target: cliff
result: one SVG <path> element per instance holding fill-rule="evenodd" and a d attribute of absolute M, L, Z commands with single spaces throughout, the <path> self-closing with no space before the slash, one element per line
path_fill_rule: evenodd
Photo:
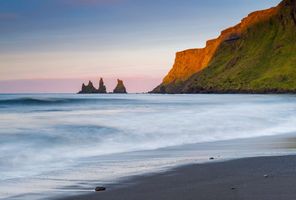
<path fill-rule="evenodd" d="M 115 89 L 114 88 L 113 93 L 127 93 L 126 89 L 124 85 L 123 81 L 118 79 L 117 81 L 117 85 Z"/>
<path fill-rule="evenodd" d="M 169 73 L 163 80 L 162 84 L 156 88 L 151 92 L 158 93 L 189 93 L 212 92 L 246 92 L 257 93 L 280 92 L 296 92 L 296 4 L 296 0 L 284 0 L 276 7 L 251 13 L 238 24 L 221 32 L 218 38 L 208 41 L 205 48 L 185 50 L 176 54 L 175 64 Z"/>

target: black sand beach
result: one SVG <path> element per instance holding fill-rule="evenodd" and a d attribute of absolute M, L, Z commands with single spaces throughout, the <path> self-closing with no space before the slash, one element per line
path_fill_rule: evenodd
<path fill-rule="evenodd" d="M 106 191 L 94 193 L 94 192 L 87 195 L 63 198 L 58 200 L 197 200 L 288 200 L 296 199 L 296 156 L 275 156 L 273 157 L 263 157 L 247 158 L 221 162 L 214 161 L 204 164 L 198 164 L 180 167 L 170 171 L 158 174 L 137 177 L 122 183 L 120 187 L 116 186 L 115 187 L 109 186 Z"/>

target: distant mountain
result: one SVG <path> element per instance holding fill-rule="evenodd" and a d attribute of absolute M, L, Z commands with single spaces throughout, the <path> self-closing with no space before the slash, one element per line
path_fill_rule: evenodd
<path fill-rule="evenodd" d="M 250 14 L 234 27 L 224 30 L 218 38 L 208 41 L 205 48 L 185 50 L 176 54 L 175 64 L 171 70 L 160 85 L 151 92 L 154 93 L 283 93 L 296 92 L 296 0 L 284 0 L 276 7 L 265 10 L 255 12 Z"/>

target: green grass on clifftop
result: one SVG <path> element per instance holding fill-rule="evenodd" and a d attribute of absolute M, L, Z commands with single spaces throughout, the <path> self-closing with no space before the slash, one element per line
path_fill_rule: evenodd
<path fill-rule="evenodd" d="M 239 39 L 223 42 L 218 49 L 208 67 L 203 70 L 191 76 L 187 81 L 176 84 L 172 83 L 168 85 L 162 85 L 154 90 L 169 93 L 190 93 L 213 92 L 225 93 L 228 92 L 265 93 L 296 92 L 296 6 L 295 0 L 286 0 L 286 2 L 292 2 L 290 5 L 281 7 L 280 11 L 269 19 L 253 25 L 240 35 Z"/>
<path fill-rule="evenodd" d="M 296 26 L 289 16 L 284 15 L 283 18 L 276 16 L 267 21 L 257 24 L 246 31 L 239 40 L 226 42 L 222 44 L 208 67 L 201 72 L 192 76 L 184 85 L 183 92 L 198 92 L 199 90 L 228 91 L 273 92 L 296 91 Z"/>

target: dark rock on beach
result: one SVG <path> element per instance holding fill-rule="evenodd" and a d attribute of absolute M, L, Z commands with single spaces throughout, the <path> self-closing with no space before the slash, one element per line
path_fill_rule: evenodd
<path fill-rule="evenodd" d="M 95 190 L 96 192 L 105 191 L 107 189 L 104 187 L 96 187 Z"/>

